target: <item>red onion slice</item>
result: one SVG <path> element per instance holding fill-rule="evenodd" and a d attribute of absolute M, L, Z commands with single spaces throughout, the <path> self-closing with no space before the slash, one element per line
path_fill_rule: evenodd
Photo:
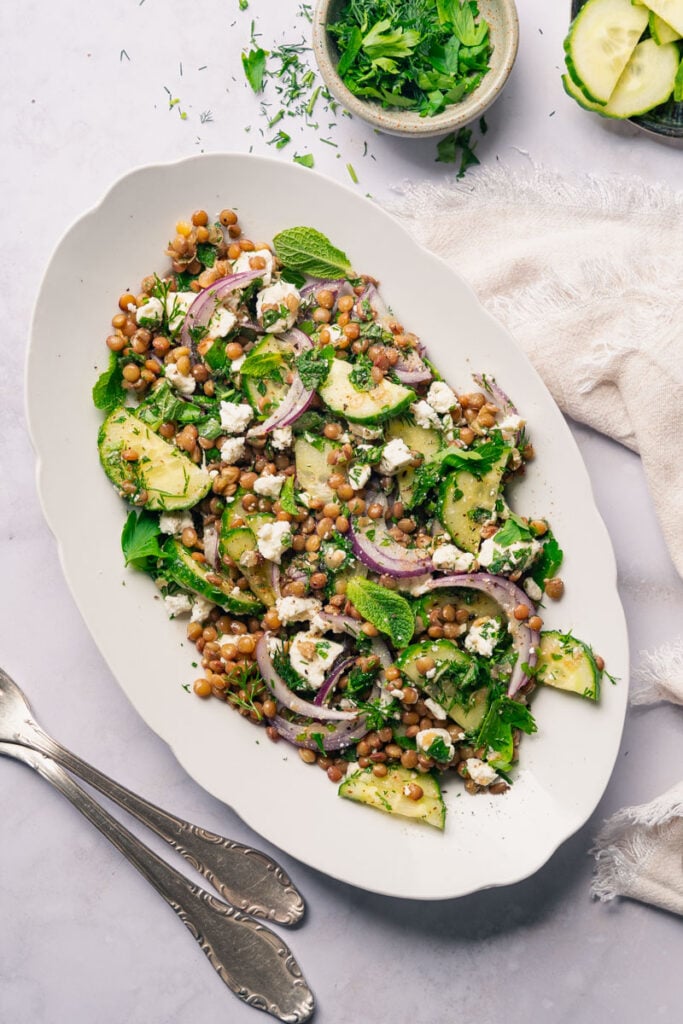
<path fill-rule="evenodd" d="M 495 404 L 506 414 L 518 415 L 518 410 L 507 394 L 498 386 L 494 378 L 489 378 L 481 374 L 472 374 L 473 379 L 478 386 L 490 394 L 493 399 Z"/>
<path fill-rule="evenodd" d="M 372 527 L 375 531 L 375 537 L 372 541 L 363 529 L 359 527 L 357 521 L 352 520 L 350 528 L 351 543 L 354 553 L 358 559 L 375 572 L 389 574 L 397 578 L 408 578 L 415 577 L 434 571 L 430 556 L 420 549 L 406 549 L 391 538 L 380 524 L 382 520 L 374 520 Z"/>
<path fill-rule="evenodd" d="M 200 291 L 190 306 L 184 319 L 180 337 L 182 345 L 188 346 L 194 354 L 196 347 L 190 332 L 192 328 L 206 327 L 211 319 L 219 303 L 229 294 L 238 289 L 242 289 L 248 284 L 263 274 L 256 270 L 226 276 L 219 279 L 210 286 Z"/>
<path fill-rule="evenodd" d="M 289 721 L 279 714 L 269 721 L 282 737 L 295 746 L 315 750 L 320 749 L 317 741 L 311 738 L 313 734 L 323 738 L 320 741 L 325 751 L 330 751 L 340 750 L 351 745 L 365 736 L 369 730 L 364 716 L 354 722 L 340 722 L 331 729 L 327 727 L 321 727 L 320 723 L 306 724 L 301 724 Z"/>
<path fill-rule="evenodd" d="M 274 429 L 284 427 L 292 424 L 307 410 L 313 400 L 315 394 L 314 390 L 306 390 L 299 375 L 296 371 L 291 386 L 285 397 L 273 414 L 262 423 L 252 428 L 248 432 L 247 437 L 261 437 Z"/>
<path fill-rule="evenodd" d="M 447 587 L 456 587 L 474 589 L 487 593 L 500 605 L 507 615 L 514 648 L 517 658 L 508 687 L 508 696 L 513 697 L 529 680 L 522 666 L 526 664 L 532 669 L 536 663 L 540 632 L 531 629 L 526 621 L 521 621 L 515 618 L 514 611 L 519 604 L 529 608 L 530 616 L 537 615 L 535 606 L 526 593 L 509 580 L 486 573 L 456 574 L 435 579 L 425 585 L 426 591 Z"/>
<path fill-rule="evenodd" d="M 268 650 L 268 640 L 273 634 L 265 633 L 258 642 L 256 648 L 256 658 L 260 674 L 278 702 L 289 710 L 301 716 L 315 719 L 319 721 L 358 721 L 358 712 L 345 711 L 318 706 L 299 697 L 288 688 L 275 669 Z"/>
<path fill-rule="evenodd" d="M 342 659 L 323 682 L 313 702 L 315 706 L 320 707 L 325 703 L 327 697 L 331 695 L 337 683 L 341 677 L 355 662 L 355 657 Z"/>

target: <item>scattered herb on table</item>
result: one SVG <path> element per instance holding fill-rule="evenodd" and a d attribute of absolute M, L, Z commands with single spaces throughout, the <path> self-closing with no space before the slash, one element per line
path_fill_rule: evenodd
<path fill-rule="evenodd" d="M 305 167 L 310 168 L 314 168 L 314 158 L 313 154 L 307 153 L 309 154 L 294 154 L 293 161 Z"/>
<path fill-rule="evenodd" d="M 255 93 L 262 92 L 268 52 L 259 47 L 242 53 L 242 62 L 246 78 Z"/>
<path fill-rule="evenodd" d="M 383 107 L 415 110 L 422 116 L 435 116 L 476 89 L 489 69 L 491 50 L 488 23 L 480 16 L 477 3 L 471 0 L 348 0 L 328 30 L 335 40 L 339 54 L 337 70 L 344 83 L 354 95 L 379 101 Z"/>
<path fill-rule="evenodd" d="M 462 178 L 469 167 L 481 163 L 475 153 L 476 143 L 472 143 L 472 130 L 468 128 L 461 128 L 457 133 L 453 132 L 448 135 L 438 143 L 436 162 L 455 163 L 460 159 L 460 164 L 457 177 Z"/>

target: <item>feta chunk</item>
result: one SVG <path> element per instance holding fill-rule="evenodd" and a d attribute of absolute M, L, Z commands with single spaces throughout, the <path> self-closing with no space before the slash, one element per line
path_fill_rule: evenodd
<path fill-rule="evenodd" d="M 468 572 L 471 568 L 475 560 L 475 556 L 468 552 L 463 551 L 453 544 L 443 544 L 435 549 L 432 555 L 432 562 L 435 568 L 443 571 Z"/>
<path fill-rule="evenodd" d="M 232 465 L 244 459 L 246 452 L 246 442 L 244 437 L 237 436 L 228 438 L 224 441 L 220 449 L 222 461 Z"/>
<path fill-rule="evenodd" d="M 243 355 L 234 360 L 231 361 L 230 368 L 231 373 L 235 374 L 239 373 L 246 359 L 246 354 Z"/>
<path fill-rule="evenodd" d="M 271 442 L 274 449 L 282 451 L 286 450 L 292 447 L 293 441 L 292 427 L 286 426 L 287 427 L 275 428 L 271 433 Z"/>
<path fill-rule="evenodd" d="M 276 603 L 276 611 L 282 625 L 285 625 L 292 622 L 310 620 L 319 614 L 322 610 L 322 602 L 314 598 L 305 598 L 290 596 L 279 598 Z"/>
<path fill-rule="evenodd" d="M 291 328 L 295 324 L 300 301 L 300 294 L 296 287 L 288 282 L 279 280 L 258 292 L 256 307 L 257 318 L 264 327 L 266 333 L 280 333 Z M 272 319 L 276 311 L 280 314 L 276 319 Z"/>
<path fill-rule="evenodd" d="M 182 593 L 177 594 L 169 595 L 164 596 L 164 604 L 170 618 L 186 614 L 190 612 L 192 607 L 188 594 Z"/>
<path fill-rule="evenodd" d="M 487 763 L 478 758 L 468 758 L 466 761 L 466 766 L 469 777 L 478 785 L 486 787 L 498 780 L 499 776 L 491 766 Z"/>
<path fill-rule="evenodd" d="M 185 528 L 193 528 L 194 525 L 192 517 L 188 511 L 170 513 L 166 512 L 161 513 L 159 521 L 159 527 L 161 532 L 172 536 L 179 536 Z"/>
<path fill-rule="evenodd" d="M 307 681 L 312 688 L 319 689 L 334 662 L 344 649 L 343 645 L 327 639 L 311 632 L 300 632 L 292 638 L 289 654 L 290 662 L 295 671 Z"/>
<path fill-rule="evenodd" d="M 394 475 L 404 468 L 411 464 L 413 460 L 412 452 L 401 438 L 395 438 L 385 445 L 383 451 L 379 469 L 382 474 L 388 476 Z"/>
<path fill-rule="evenodd" d="M 493 573 L 502 574 L 525 570 L 531 565 L 538 555 L 541 549 L 539 542 L 534 539 L 527 541 L 521 540 L 507 546 L 496 544 L 496 533 L 482 543 L 478 557 L 479 565 L 488 569 Z"/>
<path fill-rule="evenodd" d="M 232 264 L 232 269 L 234 273 L 242 273 L 249 272 L 253 269 L 250 264 L 250 260 L 255 257 L 260 257 L 265 261 L 266 266 L 263 270 L 259 272 L 259 276 L 265 286 L 270 284 L 272 280 L 273 264 L 274 258 L 272 252 L 268 249 L 260 249 L 256 251 L 243 252 Z"/>
<path fill-rule="evenodd" d="M 357 491 L 363 489 L 367 484 L 371 475 L 371 467 L 368 465 L 357 464 L 350 467 L 348 473 L 348 480 L 351 487 Z"/>
<path fill-rule="evenodd" d="M 257 532 L 257 544 L 259 552 L 265 559 L 279 564 L 283 553 L 293 543 L 290 523 L 279 521 L 265 523 Z"/>
<path fill-rule="evenodd" d="M 236 314 L 223 307 L 219 307 L 213 314 L 208 325 L 208 337 L 212 338 L 225 337 L 234 327 L 237 322 Z"/>
<path fill-rule="evenodd" d="M 455 749 L 448 731 L 442 728 L 436 727 L 419 731 L 415 737 L 417 750 L 443 763 L 452 759 L 455 753 Z M 447 756 L 441 756 L 437 758 L 430 751 L 434 744 L 440 741 L 444 744 Z"/>
<path fill-rule="evenodd" d="M 497 425 L 505 441 L 516 441 L 519 433 L 525 425 L 526 421 L 516 414 L 509 414 L 499 421 Z"/>
<path fill-rule="evenodd" d="M 441 429 L 441 421 L 437 413 L 431 405 L 424 399 L 410 405 L 410 410 L 415 419 L 416 425 L 424 429 Z"/>
<path fill-rule="evenodd" d="M 446 720 L 447 716 L 446 712 L 436 701 L 431 698 L 426 698 L 424 701 L 425 707 L 427 707 L 433 718 L 440 720 Z"/>
<path fill-rule="evenodd" d="M 473 622 L 465 639 L 465 648 L 472 653 L 488 658 L 492 656 L 496 644 L 500 637 L 501 631 L 501 624 L 497 619 L 490 617 L 484 617 Z"/>
<path fill-rule="evenodd" d="M 239 565 L 246 568 L 253 568 L 258 564 L 259 560 L 258 552 L 252 549 L 247 549 L 242 552 L 239 559 Z"/>
<path fill-rule="evenodd" d="M 375 427 L 369 427 L 354 423 L 349 423 L 349 429 L 352 434 L 363 440 L 376 440 L 382 438 L 384 434 L 383 428 L 381 426 Z"/>
<path fill-rule="evenodd" d="M 263 475 L 254 482 L 254 492 L 261 496 L 271 498 L 277 498 L 286 479 L 284 475 Z"/>
<path fill-rule="evenodd" d="M 251 406 L 245 403 L 237 404 L 221 401 L 220 406 L 220 414 L 221 426 L 224 431 L 231 435 L 242 434 L 253 417 L 253 411 Z"/>
<path fill-rule="evenodd" d="M 136 309 L 136 321 L 139 326 L 145 328 L 153 328 L 158 326 L 162 323 L 164 307 L 162 303 L 157 297 L 151 297 L 142 305 Z"/>
<path fill-rule="evenodd" d="M 206 620 L 215 606 L 214 603 L 199 595 L 197 595 L 192 606 L 191 617 L 190 621 L 193 623 L 195 622 L 202 623 Z"/>
<path fill-rule="evenodd" d="M 197 380 L 190 374 L 186 375 L 179 373 L 176 363 L 168 363 L 164 365 L 165 376 L 171 385 L 182 395 L 187 396 L 193 394 L 196 388 Z"/>
<path fill-rule="evenodd" d="M 197 297 L 196 293 L 191 292 L 180 292 L 170 293 L 166 296 L 165 305 L 169 331 L 173 333 L 179 330 L 191 305 Z"/>
<path fill-rule="evenodd" d="M 427 402 L 436 413 L 441 414 L 447 413 L 458 404 L 458 400 L 452 389 L 444 381 L 434 381 L 430 387 L 427 396 Z"/>
<path fill-rule="evenodd" d="M 543 592 L 540 586 L 531 577 L 527 577 L 523 583 L 523 588 L 527 595 L 532 601 L 537 602 L 541 600 L 543 596 Z"/>

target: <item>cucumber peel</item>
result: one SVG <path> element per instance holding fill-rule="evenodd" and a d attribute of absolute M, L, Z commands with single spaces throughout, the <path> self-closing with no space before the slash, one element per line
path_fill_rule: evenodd
<path fill-rule="evenodd" d="M 630 0 L 588 0 L 577 15 L 564 42 L 567 70 L 572 79 L 590 101 L 603 105 L 608 102 L 648 23 L 648 8 L 632 5 Z"/>
<path fill-rule="evenodd" d="M 401 767 L 390 767 L 385 776 L 376 777 L 369 768 L 352 772 L 341 784 L 337 793 L 341 797 L 362 803 L 388 813 L 412 819 L 434 827 L 440 830 L 444 828 L 446 810 L 439 784 L 434 776 L 427 774 L 423 775 Z M 419 786 L 423 792 L 423 796 L 417 800 L 412 799 L 403 791 L 411 784 Z"/>
<path fill-rule="evenodd" d="M 569 634 L 563 634 L 557 631 L 547 631 L 542 633 L 537 653 L 537 664 L 535 674 L 537 681 L 547 686 L 575 693 L 589 700 L 599 701 L 601 672 L 598 668 L 593 652 L 587 644 Z"/>

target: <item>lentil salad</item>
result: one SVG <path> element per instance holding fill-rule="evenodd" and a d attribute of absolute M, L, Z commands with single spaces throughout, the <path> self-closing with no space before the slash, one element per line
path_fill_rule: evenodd
<path fill-rule="evenodd" d="M 597 700 L 603 665 L 587 646 L 569 634 L 542 631 L 537 602 L 562 597 L 561 551 L 545 518 L 518 517 L 506 504 L 505 489 L 534 455 L 522 417 L 491 377 L 475 376 L 476 391 L 454 391 L 430 363 L 418 338 L 403 327 L 382 301 L 375 279 L 356 273 L 343 253 L 310 227 L 282 231 L 270 245 L 245 239 L 235 211 L 224 209 L 213 224 L 204 209 L 176 225 L 168 274 L 144 278 L 139 293 L 123 292 L 107 340 L 111 363 L 94 388 L 95 403 L 108 414 L 98 437 L 102 468 L 132 507 L 121 538 L 127 564 L 152 576 L 172 617 L 189 614 L 188 637 L 196 644 L 204 673 L 192 686 L 199 698 L 215 697 L 264 730 L 272 741 L 294 743 L 303 762 L 323 768 L 345 797 L 443 828 L 445 811 L 438 778 L 460 776 L 468 792 L 505 793 L 523 734 L 537 730 L 528 701 L 538 681 Z"/>

